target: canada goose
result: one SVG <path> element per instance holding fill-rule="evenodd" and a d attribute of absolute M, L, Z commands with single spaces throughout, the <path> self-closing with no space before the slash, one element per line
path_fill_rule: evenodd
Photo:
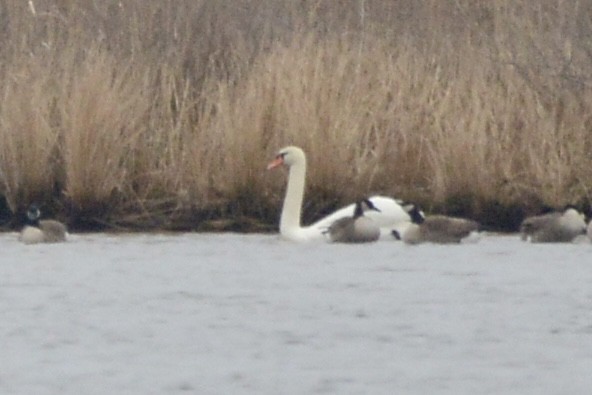
<path fill-rule="evenodd" d="M 52 220 L 40 220 L 41 213 L 39 208 L 36 204 L 32 204 L 29 208 L 26 214 L 26 219 L 25 226 L 21 232 L 20 236 L 20 240 L 26 244 L 45 243 L 51 243 L 62 242 L 66 240 L 66 229 L 65 225 L 58 221 Z"/>
<path fill-rule="evenodd" d="M 471 220 L 440 215 L 425 216 L 416 206 L 407 206 L 412 222 L 402 234 L 397 231 L 392 231 L 395 238 L 400 239 L 408 244 L 417 244 L 427 242 L 443 244 L 459 243 L 473 232 L 478 231 L 480 226 L 477 222 Z"/>
<path fill-rule="evenodd" d="M 380 236 L 380 230 L 375 221 L 368 217 L 364 216 L 364 212 L 372 210 L 380 212 L 369 199 L 363 199 L 355 203 L 355 207 L 353 217 L 344 217 L 337 220 L 328 228 L 327 232 L 332 242 L 349 243 L 357 243 L 372 242 L 378 240 Z"/>
<path fill-rule="evenodd" d="M 521 237 L 523 241 L 530 239 L 531 242 L 536 243 L 563 242 L 571 242 L 578 236 L 586 233 L 586 224 L 584 220 L 584 216 L 574 208 L 569 206 L 564 210 L 526 218 L 522 223 L 520 227 Z"/>
<path fill-rule="evenodd" d="M 306 156 L 302 149 L 293 145 L 280 150 L 273 161 L 268 164 L 267 169 L 273 169 L 284 165 L 289 168 L 288 183 L 283 204 L 280 222 L 280 233 L 283 238 L 294 241 L 305 241 L 322 239 L 327 228 L 338 219 L 349 216 L 354 209 L 353 204 L 341 209 L 308 226 L 301 226 L 301 211 L 304 194 L 306 170 Z M 380 229 L 385 229 L 385 233 L 390 233 L 390 229 L 398 223 L 411 221 L 409 215 L 402 207 L 399 201 L 388 197 L 380 196 L 373 196 L 368 199 L 374 206 L 379 208 L 380 212 L 371 211 L 367 215 L 373 219 Z"/>

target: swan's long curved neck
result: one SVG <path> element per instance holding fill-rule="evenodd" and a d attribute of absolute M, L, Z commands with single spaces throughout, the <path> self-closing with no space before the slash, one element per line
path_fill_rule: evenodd
<path fill-rule="evenodd" d="M 280 222 L 280 231 L 283 235 L 300 228 L 301 211 L 304 194 L 306 167 L 306 161 L 302 161 L 291 166 L 290 165 L 288 181 Z"/>

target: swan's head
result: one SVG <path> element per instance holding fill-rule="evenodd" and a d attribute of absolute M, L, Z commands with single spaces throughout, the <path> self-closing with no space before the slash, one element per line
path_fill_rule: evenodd
<path fill-rule="evenodd" d="M 294 146 L 289 146 L 279 150 L 274 160 L 269 163 L 267 167 L 268 170 L 284 165 L 289 167 L 295 164 L 305 163 L 306 159 L 303 150 L 298 147 Z"/>

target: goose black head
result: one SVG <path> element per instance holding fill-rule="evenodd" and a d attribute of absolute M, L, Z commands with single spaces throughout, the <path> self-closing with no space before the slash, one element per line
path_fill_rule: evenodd
<path fill-rule="evenodd" d="M 416 205 L 412 204 L 407 204 L 403 206 L 404 210 L 409 214 L 412 223 L 419 224 L 423 223 L 425 219 L 425 215 L 424 214 Z"/>
<path fill-rule="evenodd" d="M 357 201 L 355 205 L 354 218 L 356 218 L 362 216 L 365 211 L 370 211 L 370 210 L 374 211 L 381 212 L 369 199 L 364 199 Z"/>
<path fill-rule="evenodd" d="M 29 206 L 29 207 L 26 213 L 27 221 L 28 224 L 34 225 L 38 224 L 40 216 L 41 216 L 41 212 L 38 205 L 34 203 Z"/>

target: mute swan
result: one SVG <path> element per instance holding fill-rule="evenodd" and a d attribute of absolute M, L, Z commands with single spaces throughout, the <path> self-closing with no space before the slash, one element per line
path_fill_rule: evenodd
<path fill-rule="evenodd" d="M 355 203 L 355 208 L 353 217 L 344 217 L 337 220 L 329 227 L 327 231 L 332 242 L 351 243 L 357 243 L 372 242 L 378 240 L 380 236 L 380 229 L 372 219 L 365 216 L 363 212 L 373 210 L 379 212 L 381 211 L 374 206 L 372 202 L 367 199 L 363 199 Z"/>
<path fill-rule="evenodd" d="M 571 242 L 578 236 L 586 233 L 586 224 L 584 220 L 584 215 L 572 207 L 567 207 L 564 211 L 529 217 L 524 220 L 520 226 L 521 238 L 524 242 L 530 238 L 530 242 L 537 243 L 560 242 Z"/>
<path fill-rule="evenodd" d="M 393 235 L 398 239 L 402 239 L 406 244 L 417 244 L 427 242 L 443 244 L 459 243 L 468 237 L 479 229 L 479 224 L 471 220 L 441 215 L 426 216 L 414 206 L 408 206 L 412 222 L 401 235 L 397 231 L 393 231 Z"/>
<path fill-rule="evenodd" d="M 58 221 L 52 220 L 40 220 L 41 213 L 38 206 L 36 204 L 32 204 L 29 208 L 26 214 L 26 222 L 25 226 L 21 232 L 19 239 L 26 244 L 47 243 L 51 243 L 62 242 L 66 240 L 66 229 L 65 225 Z"/>
<path fill-rule="evenodd" d="M 323 232 L 338 219 L 352 215 L 354 208 L 353 204 L 340 209 L 326 217 L 309 226 L 301 227 L 301 211 L 304 193 L 306 170 L 306 157 L 301 148 L 290 146 L 280 150 L 273 161 L 267 166 L 268 170 L 284 165 L 289 168 L 288 182 L 280 220 L 280 233 L 283 238 L 296 241 L 305 241 L 323 238 Z M 410 216 L 396 200 L 381 196 L 374 196 L 369 199 L 381 212 L 369 212 L 368 217 L 373 219 L 383 234 L 390 234 L 391 228 L 399 223 L 410 221 Z"/>

